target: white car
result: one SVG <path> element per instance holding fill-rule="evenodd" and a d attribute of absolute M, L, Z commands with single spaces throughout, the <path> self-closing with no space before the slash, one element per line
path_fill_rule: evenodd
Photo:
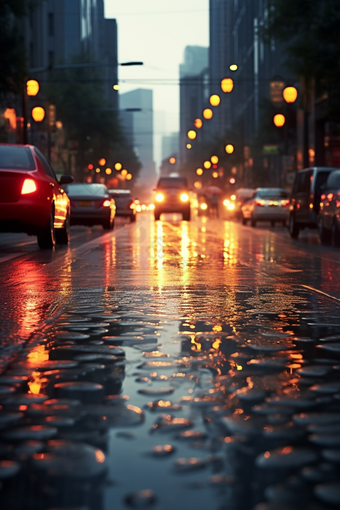
<path fill-rule="evenodd" d="M 255 227 L 258 221 L 263 221 L 270 222 L 273 227 L 277 221 L 285 225 L 288 219 L 290 202 L 288 192 L 282 188 L 257 188 L 254 192 L 251 198 L 245 201 L 241 208 L 242 214 L 242 224 L 245 225 L 249 220 L 252 227 Z"/>

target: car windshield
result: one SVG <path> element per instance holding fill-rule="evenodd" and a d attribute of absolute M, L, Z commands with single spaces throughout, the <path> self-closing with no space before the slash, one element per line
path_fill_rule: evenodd
<path fill-rule="evenodd" d="M 30 150 L 28 147 L 24 147 L 12 146 L 0 145 L 0 169 L 12 169 L 17 170 L 21 169 L 26 170 L 35 170 L 36 168 L 34 160 Z"/>
<path fill-rule="evenodd" d="M 278 188 L 270 188 L 266 189 L 263 189 L 257 190 L 256 195 L 257 197 L 264 198 L 288 198 L 288 193 L 286 190 Z"/>
<path fill-rule="evenodd" d="M 107 196 L 107 188 L 103 184 L 99 184 L 93 183 L 94 184 L 89 184 L 83 183 L 85 184 L 72 184 L 68 185 L 65 189 L 68 195 L 72 197 L 83 196 L 94 196 L 103 197 Z"/>
<path fill-rule="evenodd" d="M 184 178 L 173 178 L 169 177 L 171 178 L 161 178 L 158 183 L 157 188 L 167 189 L 168 188 L 178 188 L 180 189 L 187 188 L 187 180 Z"/>

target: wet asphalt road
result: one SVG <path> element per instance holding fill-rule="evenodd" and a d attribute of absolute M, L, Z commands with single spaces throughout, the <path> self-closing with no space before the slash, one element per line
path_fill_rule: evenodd
<path fill-rule="evenodd" d="M 100 510 L 152 507 L 156 509 L 230 509 L 241 510 L 328 509 L 340 506 L 340 306 L 339 250 L 320 246 L 315 232 L 305 232 L 297 242 L 290 239 L 285 229 L 253 228 L 230 222 L 201 218 L 189 223 L 170 217 L 156 224 L 148 214 L 141 214 L 136 224 L 118 222 L 115 232 L 103 235 L 102 229 L 73 228 L 70 248 L 59 247 L 52 253 L 42 252 L 24 236 L 0 237 L 0 313 L 1 337 L 0 416 L 0 505 L 9 510 L 87 509 Z"/>

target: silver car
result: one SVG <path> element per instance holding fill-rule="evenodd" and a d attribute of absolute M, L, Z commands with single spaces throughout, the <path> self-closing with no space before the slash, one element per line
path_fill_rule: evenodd
<path fill-rule="evenodd" d="M 249 220 L 252 227 L 255 227 L 258 221 L 263 221 L 270 222 L 273 227 L 277 221 L 285 225 L 288 219 L 289 211 L 289 196 L 287 191 L 282 188 L 257 188 L 254 192 L 251 198 L 244 202 L 241 209 L 242 213 L 242 223 L 245 225 Z"/>
<path fill-rule="evenodd" d="M 70 199 L 71 205 L 71 225 L 85 225 L 92 226 L 98 224 L 102 225 L 105 230 L 110 230 L 114 228 L 114 221 L 116 209 L 114 200 L 111 198 L 105 185 L 97 183 L 74 183 L 66 186 L 65 190 Z"/>

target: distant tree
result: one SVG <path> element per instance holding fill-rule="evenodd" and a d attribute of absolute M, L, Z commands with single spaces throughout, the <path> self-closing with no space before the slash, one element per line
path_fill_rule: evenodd
<path fill-rule="evenodd" d="M 123 136 L 118 117 L 118 112 L 113 110 L 105 101 L 101 79 L 95 68 L 80 67 L 61 70 L 55 70 L 50 73 L 49 83 L 43 90 L 49 101 L 56 106 L 57 117 L 63 124 L 66 137 L 66 144 L 70 142 L 76 148 L 76 155 L 77 177 L 81 180 L 84 176 L 84 169 L 91 163 L 95 165 L 100 158 L 105 158 L 110 166 L 115 161 L 121 160 L 136 179 L 141 165 L 133 149 Z M 74 63 L 89 62 L 89 56 L 84 55 L 73 58 Z"/>
<path fill-rule="evenodd" d="M 305 93 L 314 81 L 317 94 L 327 93 L 329 100 L 329 111 L 340 120 L 339 84 L 340 78 L 340 0 L 270 0 L 269 4 L 267 21 L 259 31 L 264 41 L 268 42 L 276 39 L 281 41 L 286 49 L 288 66 L 299 76 L 305 86 Z"/>
<path fill-rule="evenodd" d="M 9 93 L 20 93 L 26 73 L 26 68 L 27 64 L 24 40 L 22 32 L 20 28 L 20 21 L 42 0 L 0 0 L 0 49 L 0 95 L 2 98 Z"/>

